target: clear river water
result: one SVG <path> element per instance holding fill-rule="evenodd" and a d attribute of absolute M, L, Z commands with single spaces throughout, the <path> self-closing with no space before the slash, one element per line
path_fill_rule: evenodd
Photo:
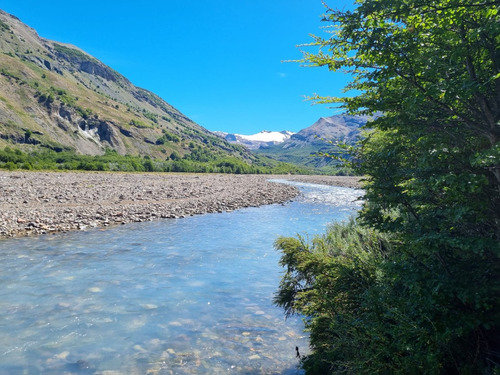
<path fill-rule="evenodd" d="M 313 235 L 323 233 L 330 222 L 345 220 L 359 208 L 360 190 L 299 183 L 292 183 L 302 190 L 302 195 L 290 203 L 243 209 L 232 212 L 125 225 L 117 227 L 29 238 L 8 239 L 0 241 L 0 374 L 97 374 L 104 375 L 135 374 L 300 374 L 295 348 L 299 347 L 301 354 L 307 353 L 308 341 L 300 316 L 285 320 L 283 311 L 271 303 L 284 270 L 278 265 L 280 254 L 272 245 L 278 236 Z"/>

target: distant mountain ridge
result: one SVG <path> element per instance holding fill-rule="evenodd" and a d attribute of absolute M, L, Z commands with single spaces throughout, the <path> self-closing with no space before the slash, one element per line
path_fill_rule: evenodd
<path fill-rule="evenodd" d="M 201 149 L 222 155 L 229 155 L 248 160 L 256 159 L 248 150 L 235 147 L 194 122 L 155 94 L 132 84 L 127 78 L 75 46 L 52 41 L 39 37 L 35 30 L 24 24 L 16 17 L 0 10 L 0 148 L 11 144 L 26 150 L 42 148 L 73 151 L 79 154 L 100 155 L 110 148 L 121 154 L 148 156 L 163 159 L 174 153 L 181 156 L 191 153 L 195 150 Z"/>
<path fill-rule="evenodd" d="M 334 115 L 329 117 L 322 117 L 310 126 L 300 131 L 292 136 L 287 147 L 292 147 L 292 145 L 297 145 L 301 142 L 321 144 L 324 140 L 331 141 L 343 141 L 347 143 L 351 143 L 359 137 L 361 127 L 365 125 L 370 118 L 369 116 Z"/>
<path fill-rule="evenodd" d="M 334 142 L 344 142 L 348 144 L 353 144 L 360 138 L 361 132 L 361 128 L 369 122 L 372 118 L 371 116 L 334 115 L 329 117 L 323 117 L 310 126 L 292 135 L 283 142 L 267 146 L 263 146 L 252 151 L 258 154 L 267 156 L 277 160 L 291 163 L 312 168 L 323 168 L 335 162 L 331 158 L 313 156 L 319 152 L 332 153 L 335 149 Z"/>
<path fill-rule="evenodd" d="M 265 130 L 256 134 L 250 135 L 233 134 L 229 133 L 221 132 L 213 132 L 222 137 L 226 140 L 231 143 L 239 144 L 243 145 L 252 150 L 257 149 L 261 147 L 267 147 L 281 143 L 285 141 L 291 137 L 295 133 L 288 131 L 269 131 Z"/>

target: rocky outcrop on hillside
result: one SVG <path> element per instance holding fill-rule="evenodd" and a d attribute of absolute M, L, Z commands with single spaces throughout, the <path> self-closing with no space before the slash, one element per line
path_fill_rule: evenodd
<path fill-rule="evenodd" d="M 121 154 L 141 155 L 164 159 L 174 152 L 182 156 L 199 147 L 248 160 L 255 159 L 250 153 L 232 148 L 230 144 L 197 124 L 152 92 L 135 86 L 127 78 L 75 46 L 48 40 L 39 36 L 35 30 L 24 24 L 16 17 L 0 10 L 0 104 L 0 147 L 11 145 L 27 150 L 33 150 L 33 146 L 59 150 L 71 150 L 81 154 L 103 154 L 109 148 Z M 166 136 L 179 142 L 157 142 L 161 137 Z"/>

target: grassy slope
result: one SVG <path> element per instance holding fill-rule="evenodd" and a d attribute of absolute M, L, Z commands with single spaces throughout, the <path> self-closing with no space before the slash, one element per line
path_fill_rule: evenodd
<path fill-rule="evenodd" d="M 28 152 L 41 146 L 73 149 L 77 153 L 94 155 L 103 154 L 108 147 L 123 155 L 127 154 L 165 158 L 174 152 L 182 156 L 188 154 L 197 147 L 202 147 L 220 156 L 234 156 L 251 162 L 256 159 L 244 149 L 232 146 L 195 123 L 154 94 L 131 84 L 126 78 L 75 47 L 52 42 L 38 37 L 36 32 L 9 15 L 0 11 L 0 136 L 0 147 L 13 144 Z M 24 142 L 26 131 L 31 132 L 30 142 Z M 92 65 L 91 69 L 83 67 L 83 63 Z M 162 136 L 164 141 L 156 143 Z"/>

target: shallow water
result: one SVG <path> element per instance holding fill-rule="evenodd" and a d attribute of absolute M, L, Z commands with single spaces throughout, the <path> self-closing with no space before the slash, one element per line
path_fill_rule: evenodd
<path fill-rule="evenodd" d="M 359 190 L 299 183 L 293 183 L 304 192 L 296 201 L 287 204 L 245 209 L 229 213 L 201 215 L 182 219 L 132 224 L 106 229 L 0 241 L 0 374 L 212 374 L 298 374 L 295 347 L 306 353 L 308 343 L 300 318 L 284 319 L 283 311 L 271 303 L 282 273 L 278 263 L 280 255 L 272 246 L 277 236 L 310 235 L 323 233 L 328 222 L 345 219 L 359 208 Z"/>

